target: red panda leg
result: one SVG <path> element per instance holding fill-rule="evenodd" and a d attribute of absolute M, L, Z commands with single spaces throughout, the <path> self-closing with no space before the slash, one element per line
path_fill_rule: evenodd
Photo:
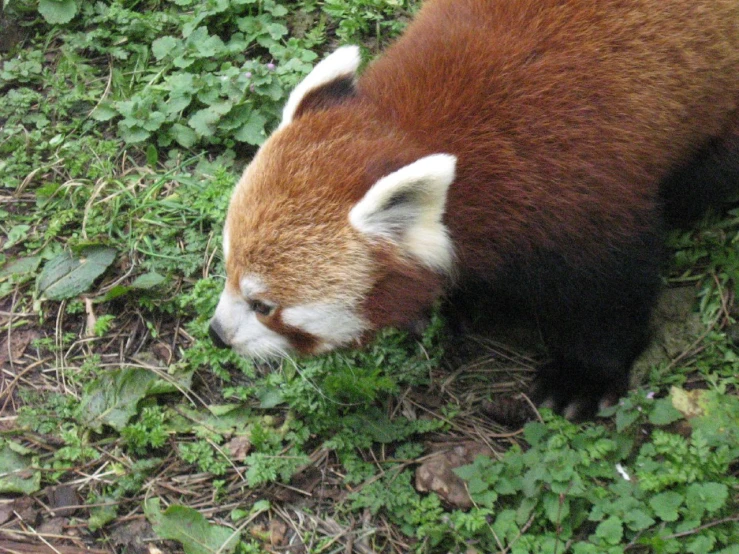
<path fill-rule="evenodd" d="M 617 317 L 607 324 L 594 318 L 589 320 L 591 324 L 598 326 L 594 334 L 581 329 L 582 337 L 550 346 L 552 360 L 539 368 L 531 394 L 534 401 L 539 405 L 551 408 L 569 419 L 593 418 L 601 408 L 612 405 L 628 391 L 631 366 L 649 342 L 649 332 L 648 317 L 643 321 L 636 321 L 628 317 Z M 627 331 L 615 328 L 619 323 L 630 326 Z"/>
<path fill-rule="evenodd" d="M 531 256 L 517 258 L 499 272 L 497 278 L 484 284 L 480 278 L 463 281 L 450 299 L 452 313 L 483 305 L 484 312 L 497 321 L 514 321 L 532 327 L 545 342 L 551 361 L 540 368 L 532 392 L 533 400 L 573 419 L 593 417 L 602 405 L 613 402 L 627 391 L 631 366 L 649 343 L 651 314 L 661 288 L 661 271 L 664 259 L 660 223 L 655 223 L 654 228 L 619 244 L 613 244 L 609 252 L 595 260 L 574 262 L 571 253 L 560 251 L 540 251 Z M 470 316 L 480 315 L 480 311 L 472 309 Z M 655 214 L 652 220 L 659 222 L 659 216 Z"/>
<path fill-rule="evenodd" d="M 631 366 L 649 343 L 651 314 L 661 288 L 660 270 L 663 264 L 662 232 L 655 228 L 621 245 L 613 245 L 606 258 L 587 266 L 569 266 L 565 257 L 558 253 L 539 256 L 533 267 L 537 273 L 529 273 L 529 295 L 539 303 L 533 313 L 550 352 L 551 361 L 540 369 L 532 391 L 534 399 L 573 419 L 593 417 L 605 405 L 613 403 L 628 390 Z"/>

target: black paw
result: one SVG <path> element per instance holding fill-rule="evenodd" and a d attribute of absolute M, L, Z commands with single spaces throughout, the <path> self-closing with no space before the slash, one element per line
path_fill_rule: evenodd
<path fill-rule="evenodd" d="M 576 362 L 557 361 L 549 363 L 539 368 L 530 397 L 538 406 L 552 409 L 557 413 L 570 420 L 580 421 L 594 418 L 601 409 L 615 404 L 628 391 L 628 370 L 614 371 L 609 372 L 601 368 L 588 368 Z"/>

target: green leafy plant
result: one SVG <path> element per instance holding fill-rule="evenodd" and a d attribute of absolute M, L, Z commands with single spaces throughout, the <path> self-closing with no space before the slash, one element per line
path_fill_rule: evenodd
<path fill-rule="evenodd" d="M 737 529 L 734 506 L 728 493 L 739 484 L 728 468 L 737 458 L 725 444 L 712 449 L 704 434 L 705 421 L 696 421 L 690 439 L 658 428 L 654 430 L 650 441 L 638 446 L 635 436 L 628 434 L 609 436 L 606 429 L 599 426 L 582 429 L 558 419 L 526 425 L 525 436 L 531 448 L 525 451 L 509 451 L 499 463 L 479 457 L 474 464 L 458 469 L 457 474 L 467 480 L 471 496 L 479 507 L 493 509 L 496 516 L 492 526 L 499 540 L 514 552 L 538 551 L 548 544 L 571 545 L 573 552 L 624 552 L 624 545 L 645 545 L 657 552 L 707 552 L 719 546 L 729 547 L 737 542 Z M 656 419 L 664 409 L 660 401 L 637 405 L 638 416 Z M 736 418 L 735 406 L 717 407 L 727 417 Z M 530 535 L 522 538 L 520 530 L 531 519 Z M 630 412 L 634 406 L 619 409 Z M 682 537 L 691 537 L 686 544 Z"/>
<path fill-rule="evenodd" d="M 70 22 L 74 17 L 78 11 L 78 7 L 75 0 L 39 0 L 38 11 L 49 24 L 64 24 Z"/>
<path fill-rule="evenodd" d="M 40 487 L 41 476 L 39 471 L 34 469 L 33 451 L 11 441 L 1 441 L 0 446 L 0 492 L 6 494 L 11 493 L 30 494 L 36 492 Z"/>
<path fill-rule="evenodd" d="M 166 415 L 160 406 L 147 406 L 142 409 L 137 421 L 126 426 L 121 429 L 121 436 L 125 441 L 136 453 L 143 454 L 147 453 L 150 448 L 156 449 L 162 447 L 165 443 L 169 435 L 169 431 L 166 425 Z"/>
<path fill-rule="evenodd" d="M 216 552 L 230 553 L 234 552 L 240 537 L 240 533 L 224 527 L 210 524 L 200 513 L 193 509 L 181 506 L 171 506 L 164 511 L 160 509 L 158 499 L 151 499 L 145 506 L 146 514 L 158 535 L 163 538 L 175 540 L 181 543 L 186 554 L 212 554 Z"/>

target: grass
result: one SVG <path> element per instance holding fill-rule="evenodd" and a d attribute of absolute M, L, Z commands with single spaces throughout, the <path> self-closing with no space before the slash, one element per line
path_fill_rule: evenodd
<path fill-rule="evenodd" d="M 578 426 L 532 408 L 523 395 L 540 354 L 520 351 L 486 335 L 449 345 L 439 319 L 419 341 L 389 330 L 371 348 L 273 367 L 258 366 L 211 346 L 205 330 L 224 279 L 219 240 L 229 194 L 240 170 L 274 126 L 287 93 L 324 53 L 347 41 L 362 44 L 367 59 L 399 32 L 419 3 L 411 0 L 311 1 L 244 0 L 104 2 L 8 0 L 0 20 L 0 372 L 0 550 L 46 552 L 142 552 L 153 546 L 167 552 L 508 552 L 512 553 L 739 552 L 739 456 L 738 337 L 739 213 L 736 209 L 671 238 L 673 257 L 656 343 L 637 368 L 639 387 L 606 419 Z M 422 467 L 466 498 L 464 507 L 418 477 Z"/>

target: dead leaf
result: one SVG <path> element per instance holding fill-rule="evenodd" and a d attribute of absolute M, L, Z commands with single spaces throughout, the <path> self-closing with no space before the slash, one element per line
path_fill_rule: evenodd
<path fill-rule="evenodd" d="M 37 533 L 44 535 L 61 535 L 63 531 L 65 523 L 67 522 L 67 519 L 62 517 L 54 517 L 43 523 L 37 528 Z"/>
<path fill-rule="evenodd" d="M 0 343 L 0 366 L 4 366 L 11 359 L 15 364 L 19 361 L 31 341 L 40 338 L 40 334 L 38 330 L 34 329 L 13 329 L 10 334 L 10 349 L 8 346 L 8 335 L 6 332 L 4 338 Z"/>
<path fill-rule="evenodd" d="M 288 528 L 286 524 L 282 520 L 278 519 L 274 519 L 270 521 L 269 531 L 270 533 L 270 544 L 273 546 L 283 546 L 287 544 L 287 540 L 286 535 Z"/>
<path fill-rule="evenodd" d="M 491 455 L 492 451 L 484 444 L 472 442 L 467 442 L 456 446 L 450 450 L 446 449 L 431 455 L 417 468 L 415 478 L 416 489 L 421 492 L 433 492 L 439 495 L 443 501 L 456 508 L 467 509 L 471 508 L 473 504 L 465 486 L 465 482 L 454 473 L 453 469 L 465 465 L 471 464 L 478 455 Z"/>
<path fill-rule="evenodd" d="M 670 396 L 672 401 L 673 407 L 682 413 L 687 418 L 702 416 L 705 412 L 704 408 L 705 404 L 703 397 L 707 391 L 699 389 L 688 391 L 674 386 L 670 390 Z"/>
<path fill-rule="evenodd" d="M 4 540 L 0 542 L 0 554 L 12 553 L 15 554 L 111 554 L 106 550 L 90 549 L 74 546 L 69 546 L 51 542 L 47 539 L 46 543 L 32 539 L 34 542 Z"/>
<path fill-rule="evenodd" d="M 267 542 L 269 539 L 268 533 L 263 523 L 259 522 L 249 527 L 248 531 L 251 536 L 263 542 Z"/>
<path fill-rule="evenodd" d="M 54 512 L 56 516 L 63 517 L 67 517 L 71 516 L 76 512 L 81 501 L 76 491 L 73 487 L 66 485 L 62 485 L 46 489 L 48 505 Z"/>
<path fill-rule="evenodd" d="M 138 519 L 116 527 L 110 535 L 110 541 L 116 547 L 115 552 L 125 552 L 128 554 L 161 554 L 161 551 L 149 543 L 148 540 L 155 537 L 152 527 L 146 519 Z"/>
<path fill-rule="evenodd" d="M 522 395 L 513 395 L 504 397 L 500 396 L 492 401 L 483 401 L 481 404 L 481 411 L 496 421 L 510 427 L 520 427 L 525 423 L 532 420 L 535 416 L 532 406 Z"/>
<path fill-rule="evenodd" d="M 171 361 L 173 356 L 170 346 L 162 342 L 158 342 L 151 347 L 151 352 L 160 362 L 168 365 Z"/>
<path fill-rule="evenodd" d="M 244 461 L 252 447 L 249 435 L 239 435 L 230 440 L 226 445 L 226 447 L 232 458 L 237 461 Z"/>
<path fill-rule="evenodd" d="M 0 420 L 0 434 L 11 431 L 15 432 L 18 428 L 16 417 L 11 417 L 11 409 L 9 406 L 6 410 L 8 414 L 3 420 Z M 2 390 L 3 380 L 1 372 L 0 375 L 0 390 Z"/>
<path fill-rule="evenodd" d="M 11 505 L 13 510 L 21 520 L 35 526 L 41 521 L 39 510 L 31 497 L 27 496 L 22 496 L 15 499 Z"/>

